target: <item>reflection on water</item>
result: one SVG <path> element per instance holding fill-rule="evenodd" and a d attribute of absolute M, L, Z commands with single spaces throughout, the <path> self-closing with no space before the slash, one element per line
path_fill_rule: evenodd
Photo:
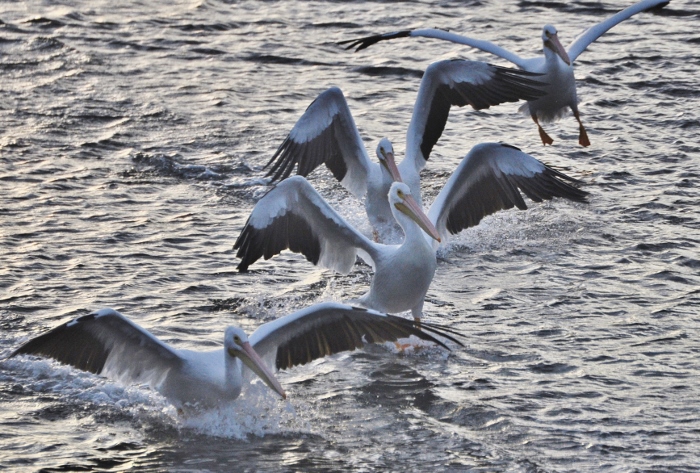
<path fill-rule="evenodd" d="M 136 386 L 125 387 L 45 360 L 0 360 L 0 466 L 9 471 L 46 469 L 249 471 L 268 470 L 629 471 L 693 471 L 698 465 L 698 318 L 698 115 L 695 4 L 674 0 L 663 14 L 643 14 L 611 31 L 576 61 L 580 107 L 593 145 L 586 150 L 576 145 L 578 129 L 572 116 L 548 127 L 555 146 L 543 148 L 533 125 L 509 104 L 483 112 L 455 109 L 422 177 L 429 203 L 469 148 L 480 141 L 505 141 L 584 181 L 592 199 L 587 206 L 558 201 L 493 215 L 443 246 L 425 308 L 426 318 L 464 332 L 467 347 L 402 354 L 383 346 L 339 355 L 279 374 L 290 399 L 281 402 L 258 382 L 231 406 L 183 419 L 161 396 Z M 436 26 L 483 37 L 528 56 L 538 54 L 542 23 L 556 24 L 565 45 L 582 29 L 630 3 L 616 0 L 600 4 L 519 2 L 362 3 L 328 2 L 170 2 L 170 6 L 96 1 L 52 6 L 44 2 L 0 2 L 0 237 L 0 357 L 42 330 L 100 307 L 114 307 L 177 348 L 218 347 L 223 326 L 234 323 L 251 332 L 265 321 L 322 300 L 348 300 L 366 292 L 370 269 L 358 264 L 348 277 L 329 274 L 288 253 L 254 266 L 249 274 L 238 274 L 232 245 L 254 204 L 267 190 L 262 168 L 309 102 L 330 85 L 341 86 L 370 150 L 383 135 L 395 140 L 399 156 L 422 70 L 433 60 L 454 57 L 500 61 L 462 47 L 428 40 L 405 40 L 377 46 L 358 54 L 344 53 L 334 41 L 400 28 Z M 369 233 L 363 207 L 321 170 L 311 180 L 352 224 Z"/>

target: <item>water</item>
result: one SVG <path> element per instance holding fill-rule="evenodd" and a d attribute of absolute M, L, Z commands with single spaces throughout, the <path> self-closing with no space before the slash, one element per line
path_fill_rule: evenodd
<path fill-rule="evenodd" d="M 696 471 L 700 468 L 699 307 L 699 190 L 698 7 L 693 2 L 674 0 L 664 14 L 639 16 L 613 30 L 578 59 L 576 71 L 583 118 L 593 145 L 586 150 L 576 145 L 578 129 L 572 116 L 546 128 L 556 144 L 543 148 L 534 125 L 509 104 L 484 112 L 455 110 L 423 176 L 429 202 L 473 143 L 504 140 L 585 181 L 591 196 L 588 206 L 559 201 L 490 217 L 444 246 L 425 307 L 426 318 L 463 331 L 467 347 L 400 356 L 380 346 L 343 354 L 279 374 L 290 400 L 283 402 L 257 383 L 228 410 L 183 420 L 158 394 L 134 386 L 126 387 L 43 360 L 0 360 L 0 468 L 7 471 L 106 470 L 243 471 L 269 470 L 548 471 Z M 68 319 L 102 307 L 115 307 L 167 342 L 182 348 L 219 346 L 225 325 L 236 324 L 251 332 L 262 322 L 323 300 L 346 300 L 364 293 L 370 277 L 363 265 L 344 278 L 320 270 L 288 253 L 238 274 L 232 245 L 255 202 L 266 190 L 261 169 L 306 106 L 329 85 L 341 86 L 370 150 L 383 135 L 392 138 L 400 156 L 421 70 L 433 60 L 460 56 L 497 62 L 493 57 L 430 40 L 387 43 L 357 54 L 343 52 L 334 41 L 400 28 L 438 26 L 491 39 L 528 57 L 537 54 L 541 26 L 547 22 L 557 25 L 565 45 L 581 30 L 629 4 L 622 1 L 577 3 L 506 2 L 279 2 L 173 1 L 164 6 L 156 2 L 0 2 L 0 242 L 0 358 L 27 338 Z M 369 232 L 362 209 L 323 171 L 312 180 L 349 220 Z"/>

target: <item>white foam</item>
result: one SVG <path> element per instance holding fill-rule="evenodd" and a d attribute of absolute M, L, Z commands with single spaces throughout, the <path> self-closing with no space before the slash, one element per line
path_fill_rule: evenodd
<path fill-rule="evenodd" d="M 241 396 L 229 404 L 212 409 L 180 417 L 181 427 L 193 430 L 200 434 L 212 436 L 244 440 L 252 435 L 259 437 L 290 432 L 311 432 L 307 423 L 298 417 L 291 401 L 283 401 L 262 383 L 253 383 L 245 389 Z"/>

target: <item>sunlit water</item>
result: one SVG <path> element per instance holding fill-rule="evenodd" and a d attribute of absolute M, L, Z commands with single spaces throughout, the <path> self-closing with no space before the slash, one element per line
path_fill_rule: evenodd
<path fill-rule="evenodd" d="M 643 14 L 615 29 L 579 58 L 576 69 L 583 118 L 593 144 L 588 150 L 577 146 L 577 124 L 571 116 L 547 127 L 556 144 L 543 148 L 533 123 L 517 114 L 515 103 L 482 112 L 455 110 L 423 176 L 429 202 L 470 147 L 478 142 L 504 140 L 584 181 L 591 196 L 588 206 L 560 201 L 497 214 L 452 240 L 440 251 L 438 269 L 425 306 L 426 318 L 464 332 L 466 347 L 399 355 L 381 346 L 339 355 L 279 374 L 289 397 L 285 403 L 258 382 L 231 406 L 184 420 L 160 395 L 136 386 L 127 387 L 44 360 L 0 360 L 0 470 L 122 469 L 196 471 L 312 470 L 505 471 L 698 471 L 700 430 L 699 344 L 700 132 L 698 4 L 674 0 L 663 14 Z M 237 274 L 232 245 L 257 199 L 267 190 L 262 168 L 306 106 L 330 84 L 342 87 L 370 150 L 383 135 L 392 138 L 400 156 L 422 69 L 435 59 L 465 57 L 498 62 L 495 58 L 437 41 L 401 40 L 354 54 L 342 51 L 334 41 L 400 28 L 436 26 L 491 39 L 528 57 L 538 54 L 542 24 L 558 25 L 563 42 L 631 2 L 335 2 L 224 2 L 210 0 L 170 2 L 0 2 L 0 358 L 29 337 L 66 320 L 102 307 L 114 307 L 180 349 L 220 345 L 225 325 L 236 324 L 251 332 L 262 322 L 323 300 L 347 300 L 365 292 L 371 274 L 360 265 L 347 278 L 324 272 L 290 253 L 253 266 L 250 274 Z M 361 206 L 321 170 L 311 180 L 351 222 L 370 232 Z"/>

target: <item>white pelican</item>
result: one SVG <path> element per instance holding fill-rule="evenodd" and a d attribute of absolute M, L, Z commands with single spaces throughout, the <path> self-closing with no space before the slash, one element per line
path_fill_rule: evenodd
<path fill-rule="evenodd" d="M 425 296 L 435 273 L 437 244 L 421 232 L 421 228 L 436 242 L 476 224 L 486 215 L 516 206 L 521 209 L 527 208 L 520 191 L 537 202 L 555 197 L 563 197 L 577 201 L 584 201 L 587 193 L 565 182 L 575 180 L 548 167 L 534 158 L 513 147 L 496 143 L 484 143 L 474 147 L 462 161 L 435 200 L 426 218 L 411 195 L 411 189 L 403 182 L 393 182 L 388 197 L 392 214 L 404 231 L 405 239 L 401 245 L 384 245 L 372 242 L 342 219 L 302 176 L 294 176 L 281 182 L 257 203 L 234 246 L 241 261 L 237 269 L 244 271 L 261 257 L 268 259 L 286 249 L 303 254 L 311 263 L 346 274 L 350 271 L 358 255 L 374 268 L 375 273 L 369 291 L 357 301 L 361 304 L 376 310 L 393 313 L 410 310 L 415 320 L 420 321 Z"/>
<path fill-rule="evenodd" d="M 202 352 L 172 348 L 115 310 L 103 309 L 63 324 L 25 343 L 13 352 L 10 357 L 22 354 L 49 357 L 82 370 L 106 376 L 124 383 L 149 384 L 180 410 L 215 407 L 238 398 L 248 376 L 243 365 L 259 376 L 268 386 L 285 399 L 286 393 L 274 376 L 272 367 L 277 370 L 285 369 L 336 353 L 361 347 L 366 343 L 380 343 L 414 335 L 449 349 L 437 336 L 462 344 L 451 335 L 458 332 L 432 324 L 423 324 L 419 328 L 410 320 L 337 303 L 321 303 L 261 325 L 249 338 L 240 328 L 228 327 L 225 332 L 223 349 Z"/>
<path fill-rule="evenodd" d="M 426 70 L 422 79 L 407 134 L 406 155 L 396 169 L 392 144 L 388 139 L 382 139 L 376 149 L 380 164 L 373 163 L 369 158 L 342 91 L 334 86 L 319 95 L 301 117 L 266 166 L 271 166 L 268 174 L 274 181 L 288 177 L 298 163 L 297 174 L 306 176 L 323 162 L 345 188 L 360 199 L 366 194 L 365 205 L 370 222 L 376 230 L 394 222 L 386 197 L 392 182 L 398 179 L 398 172 L 409 186 L 414 198 L 420 203 L 420 172 L 426 164 L 432 149 L 444 130 L 451 106 L 469 105 L 478 110 L 507 101 L 512 102 L 522 99 L 533 99 L 543 95 L 542 84 L 533 80 L 535 75 L 527 72 L 493 66 L 482 62 L 459 60 L 433 62 Z"/>
<path fill-rule="evenodd" d="M 435 253 L 422 231 L 439 241 L 438 232 L 412 196 L 410 188 L 403 182 L 393 182 L 389 192 L 392 215 L 404 231 L 404 242 L 400 245 L 386 245 L 373 242 L 346 222 L 317 192 L 303 176 L 293 176 L 279 183 L 257 203 L 234 246 L 241 261 L 237 268 L 243 272 L 262 256 L 268 259 L 286 249 L 303 254 L 312 263 L 347 274 L 355 263 L 358 254 L 373 267 L 375 274 L 368 292 L 356 302 L 378 311 L 394 313 L 410 310 L 416 320 L 420 320 L 425 295 L 432 280 L 436 267 Z"/>
<path fill-rule="evenodd" d="M 553 140 L 543 129 L 539 122 L 547 123 L 560 118 L 570 107 L 579 125 L 579 145 L 589 146 L 590 142 L 579 115 L 575 80 L 573 72 L 573 62 L 590 44 L 619 23 L 638 13 L 667 5 L 670 0 L 644 0 L 621 11 L 602 22 L 587 29 L 570 44 L 567 52 L 558 39 L 557 29 L 551 25 L 544 25 L 542 32 L 543 49 L 544 57 L 525 59 L 490 42 L 463 36 L 437 29 L 415 29 L 370 36 L 354 40 L 341 41 L 340 44 L 349 44 L 346 49 L 356 48 L 356 52 L 381 41 L 405 37 L 422 37 L 438 39 L 466 45 L 493 54 L 513 63 L 522 70 L 544 74 L 536 79 L 548 84 L 544 89 L 548 95 L 526 102 L 520 109 L 525 115 L 529 114 L 537 126 L 543 144 L 552 144 Z"/>

